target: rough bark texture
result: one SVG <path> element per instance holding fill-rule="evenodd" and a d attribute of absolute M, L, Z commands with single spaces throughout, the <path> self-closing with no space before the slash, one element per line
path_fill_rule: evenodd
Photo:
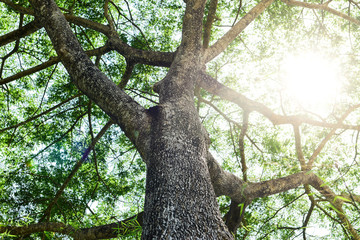
<path fill-rule="evenodd" d="M 151 132 L 151 146 L 152 152 L 146 160 L 147 164 L 147 180 L 144 223 L 142 239 L 232 239 L 231 235 L 222 221 L 211 182 L 206 160 L 209 141 L 206 132 L 202 126 L 193 101 L 194 86 L 201 66 L 201 51 L 202 17 L 205 1 L 188 1 L 183 24 L 183 37 L 181 45 L 166 77 L 154 87 L 160 96 L 160 105 L 149 110 L 152 117 Z"/>
<path fill-rule="evenodd" d="M 207 141 L 203 133 L 194 107 L 181 101 L 163 104 L 151 110 L 154 117 L 151 134 L 152 138 L 151 147 L 153 151 L 147 160 L 147 181 L 143 239 L 232 239 L 221 219 L 206 163 Z"/>

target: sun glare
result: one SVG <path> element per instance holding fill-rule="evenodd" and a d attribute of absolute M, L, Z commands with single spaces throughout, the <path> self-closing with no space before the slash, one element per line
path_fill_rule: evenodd
<path fill-rule="evenodd" d="M 339 70 L 338 64 L 333 60 L 325 57 L 319 54 L 309 52 L 286 57 L 282 65 L 285 89 L 289 96 L 300 104 L 306 109 L 313 110 L 321 108 L 330 105 L 335 101 L 340 89 Z"/>

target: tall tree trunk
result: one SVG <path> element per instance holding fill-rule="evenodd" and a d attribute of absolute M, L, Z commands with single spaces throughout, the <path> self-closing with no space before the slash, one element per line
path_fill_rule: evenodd
<path fill-rule="evenodd" d="M 180 66 L 172 66 L 167 76 L 161 83 L 161 87 L 159 91 L 161 102 L 157 107 L 152 108 L 148 111 L 152 117 L 151 138 L 151 152 L 146 160 L 147 166 L 147 176 L 143 232 L 142 239 L 233 239 L 221 218 L 214 191 L 211 182 L 206 160 L 209 141 L 207 135 L 200 122 L 193 100 L 193 87 L 196 76 L 196 69 L 191 61 L 187 61 Z"/>

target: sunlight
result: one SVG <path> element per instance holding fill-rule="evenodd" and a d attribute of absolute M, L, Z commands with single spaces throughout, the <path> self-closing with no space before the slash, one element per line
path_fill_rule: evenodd
<path fill-rule="evenodd" d="M 329 105 L 335 101 L 340 89 L 339 70 L 338 64 L 333 60 L 316 53 L 310 52 L 306 52 L 298 55 L 293 55 L 286 57 L 282 66 L 284 77 L 284 83 L 286 91 L 290 97 L 299 103 L 300 105 L 308 110 L 319 110 Z"/>

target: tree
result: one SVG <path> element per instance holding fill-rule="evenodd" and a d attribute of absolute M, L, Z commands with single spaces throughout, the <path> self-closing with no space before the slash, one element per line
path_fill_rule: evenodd
<path fill-rule="evenodd" d="M 159 1 L 104 1 L 63 1 L 43 0 L 19 1 L 1 0 L 3 29 L 0 39 L 2 59 L 0 72 L 2 121 L 1 138 L 1 200 L 2 204 L 0 233 L 7 237 L 58 238 L 65 235 L 74 239 L 137 238 L 141 227 L 141 239 L 233 239 L 238 237 L 254 239 L 287 239 L 301 235 L 305 239 L 310 236 L 307 232 L 310 222 L 335 223 L 335 230 L 328 236 L 346 239 L 359 239 L 359 189 L 353 189 L 358 182 L 357 163 L 358 114 L 357 71 L 353 63 L 359 59 L 354 53 L 359 45 L 357 30 L 360 22 L 352 12 L 360 8 L 357 2 L 303 2 L 294 0 L 247 2 L 190 0 L 169 2 Z M 239 87 L 239 73 L 233 70 L 236 76 L 226 76 L 219 70 L 237 60 L 253 72 L 251 63 L 262 62 L 261 70 L 268 75 L 275 74 L 272 67 L 276 65 L 276 54 L 296 47 L 302 50 L 314 38 L 321 38 L 334 54 L 344 42 L 351 43 L 351 64 L 343 63 L 348 78 L 347 102 L 336 102 L 330 115 L 322 118 L 293 104 L 289 99 L 278 100 L 266 89 L 266 97 L 246 96 L 246 86 L 263 86 L 271 80 L 260 72 Z M 133 198 L 137 193 L 142 204 L 145 165 L 146 169 L 145 201 L 141 212 L 133 206 L 121 215 L 126 220 L 118 220 L 121 202 Z M 349 132 L 355 132 L 355 152 L 350 152 Z M 229 127 L 213 124 L 220 115 Z M 229 155 L 220 165 L 215 159 L 222 154 Z M 305 20 L 310 13 L 316 22 L 309 25 Z M 259 175 L 258 168 L 266 172 Z M 250 31 L 243 31 L 251 24 Z M 272 46 L 272 38 L 278 45 Z M 346 5 L 347 13 L 341 11 Z"/>

